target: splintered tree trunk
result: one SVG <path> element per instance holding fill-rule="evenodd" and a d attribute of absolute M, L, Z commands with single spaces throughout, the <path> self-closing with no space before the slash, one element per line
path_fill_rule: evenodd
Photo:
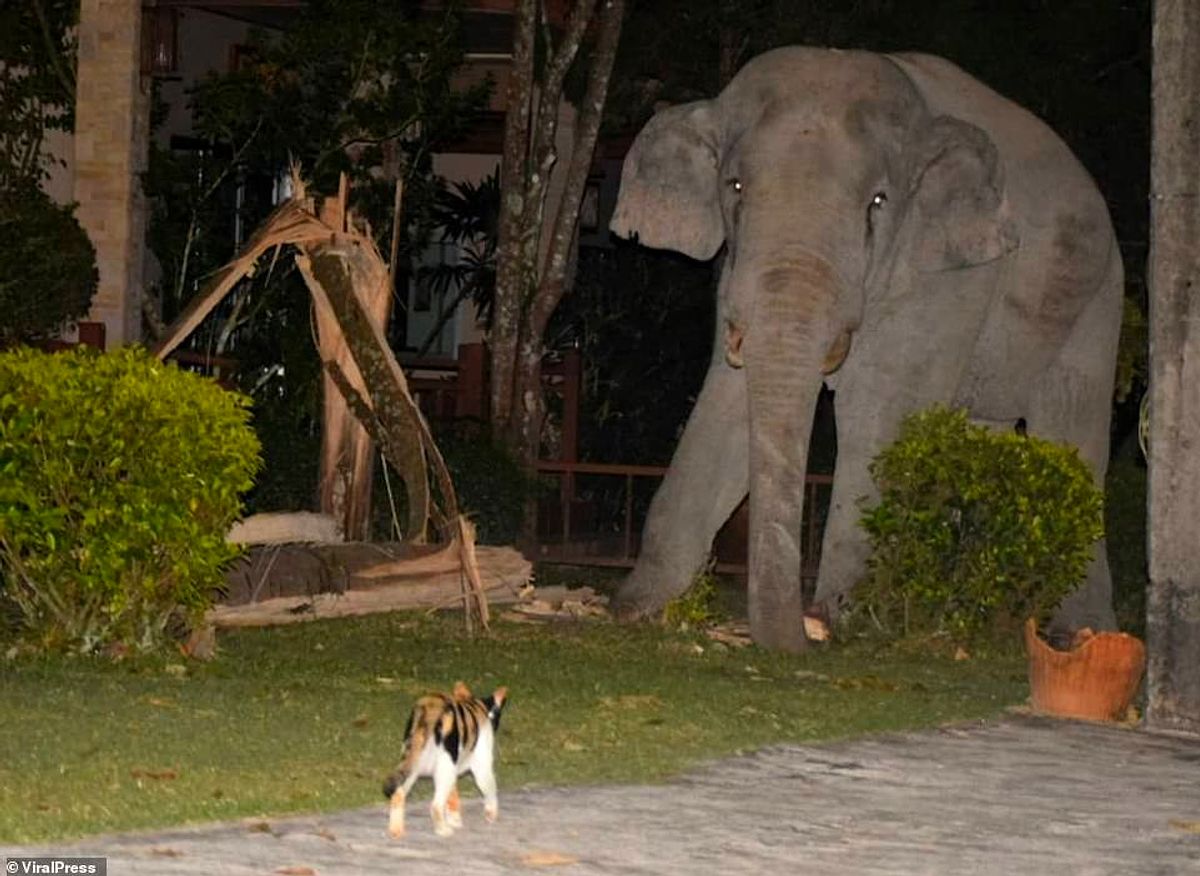
<path fill-rule="evenodd" d="M 1147 611 L 1149 661 L 1147 721 L 1157 727 L 1200 732 L 1200 528 L 1200 349 L 1200 104 L 1200 6 L 1193 0 L 1156 0 L 1154 30 L 1152 185 L 1150 272 L 1150 427 L 1148 521 L 1150 582 Z"/>
<path fill-rule="evenodd" d="M 380 261 L 364 258 L 354 250 L 365 245 L 361 242 L 348 237 L 311 248 L 311 255 L 299 256 L 297 261 L 318 306 L 318 313 L 325 312 L 334 317 L 344 333 L 344 343 L 351 355 L 337 365 L 353 364 L 348 383 L 369 387 L 374 416 L 390 439 L 387 449 L 398 470 L 403 473 L 408 505 L 408 519 L 405 534 L 407 539 L 418 542 L 425 540 L 425 524 L 429 514 L 430 498 L 419 422 L 405 399 L 389 391 L 397 370 L 386 354 L 386 340 L 381 337 L 379 328 L 356 293 L 356 288 L 366 289 L 387 281 Z M 329 373 L 330 380 L 338 382 L 337 375 Z"/>
<path fill-rule="evenodd" d="M 297 170 L 292 174 L 296 194 L 272 213 L 234 260 L 220 270 L 167 331 L 154 352 L 164 359 L 270 250 L 287 245 L 296 247 L 296 263 L 311 293 L 321 334 L 320 349 L 330 387 L 375 442 L 406 484 L 409 517 L 406 538 L 421 542 L 431 521 L 459 557 L 461 596 L 468 633 L 488 626 L 489 611 L 475 546 L 475 528 L 459 511 L 456 493 L 448 470 L 385 337 L 377 302 L 391 289 L 392 278 L 367 230 L 348 211 L 348 183 L 343 175 L 337 197 L 323 200 L 318 217 Z M 430 488 L 427 462 L 432 466 L 438 505 Z"/>

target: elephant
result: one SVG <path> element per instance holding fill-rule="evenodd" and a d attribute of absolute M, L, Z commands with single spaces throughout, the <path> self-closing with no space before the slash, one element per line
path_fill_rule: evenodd
<path fill-rule="evenodd" d="M 644 617 L 686 589 L 707 558 L 715 532 L 749 494 L 748 596 L 751 636 L 762 646 L 790 650 L 805 648 L 801 567 L 803 489 L 814 408 L 823 383 L 834 391 L 837 455 L 814 602 L 826 608 L 840 605 L 864 572 L 870 544 L 858 523 L 862 501 L 877 497 L 868 463 L 896 437 L 905 415 L 937 403 L 966 409 L 974 419 L 1075 445 L 1102 486 L 1107 464 L 1112 394 L 1123 298 L 1123 266 L 1106 204 L 1094 181 L 1061 139 L 1036 117 L 938 56 L 786 46 L 751 59 L 717 97 L 662 109 L 644 125 L 625 158 L 611 231 L 651 247 L 674 250 L 703 261 L 721 255 L 715 349 L 701 391 L 645 521 L 641 554 L 613 601 L 619 617 Z M 1115 626 L 1104 541 L 1099 542 L 1082 585 L 1058 609 L 1061 623 L 1103 629 Z"/>

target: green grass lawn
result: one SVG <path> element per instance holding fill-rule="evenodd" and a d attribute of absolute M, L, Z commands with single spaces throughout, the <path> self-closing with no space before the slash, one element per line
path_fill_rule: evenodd
<path fill-rule="evenodd" d="M 405 720 L 414 695 L 465 680 L 479 694 L 505 683 L 511 691 L 499 742 L 500 792 L 534 784 L 657 781 L 701 761 L 774 743 L 820 740 L 990 716 L 1026 697 L 1023 662 L 1014 656 L 955 661 L 937 654 L 861 646 L 823 648 L 801 657 L 718 648 L 703 640 L 646 626 L 497 624 L 490 638 L 462 639 L 459 618 L 396 614 L 222 633 L 220 658 L 209 664 L 135 660 L 117 664 L 85 659 L 0 658 L 0 843 L 47 841 L 97 832 L 382 803 L 380 783 L 398 759 Z"/>

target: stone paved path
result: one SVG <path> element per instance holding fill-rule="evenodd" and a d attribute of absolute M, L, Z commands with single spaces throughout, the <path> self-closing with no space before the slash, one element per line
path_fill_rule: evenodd
<path fill-rule="evenodd" d="M 110 875 L 318 874 L 403 874 L 407 876 L 516 873 L 545 870 L 566 874 L 1003 874 L 1200 874 L 1200 740 L 1158 736 L 1133 730 L 1014 716 L 1000 722 L 816 746 L 775 748 L 714 764 L 666 785 L 501 791 L 501 821 L 486 826 L 477 797 L 464 800 L 465 827 L 449 840 L 434 837 L 424 804 L 409 806 L 409 836 L 398 842 L 385 837 L 385 804 L 326 816 L 237 823 L 145 834 L 101 837 L 55 851 L 108 856 Z"/>

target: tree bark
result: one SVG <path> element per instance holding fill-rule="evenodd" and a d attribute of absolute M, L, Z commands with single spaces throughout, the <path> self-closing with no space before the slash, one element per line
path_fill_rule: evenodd
<path fill-rule="evenodd" d="M 386 446 L 393 464 L 403 477 L 407 494 L 408 516 L 405 537 L 419 543 L 425 539 L 425 525 L 430 510 L 430 497 L 419 415 L 399 394 L 391 391 L 393 372 L 385 358 L 386 343 L 380 337 L 355 289 L 353 252 L 347 252 L 343 247 L 355 245 L 347 242 L 340 248 L 336 241 L 326 246 L 315 247 L 310 255 L 297 256 L 298 266 L 320 308 L 327 304 L 344 332 L 347 346 L 370 396 L 375 418 L 392 439 Z"/>
<path fill-rule="evenodd" d="M 490 340 L 492 360 L 491 411 L 493 431 L 531 472 L 538 460 L 545 407 L 542 395 L 541 372 L 544 330 L 566 287 L 582 197 L 593 155 L 622 24 L 625 0 L 576 0 L 556 46 L 548 29 L 545 35 L 544 63 L 536 90 L 533 75 L 533 38 L 540 1 L 520 0 L 516 10 L 513 62 L 501 173 L 502 198 L 497 256 L 496 310 Z M 546 215 L 551 173 L 558 160 L 556 147 L 564 83 L 589 27 L 595 28 L 596 44 L 591 58 L 586 91 L 577 119 L 564 185 L 549 222 Z M 526 506 L 523 534 L 527 542 L 534 533 L 537 506 L 532 499 Z"/>
<path fill-rule="evenodd" d="M 1200 7 L 1191 0 L 1156 0 L 1154 28 L 1152 183 L 1150 269 L 1150 422 L 1148 528 L 1150 582 L 1147 607 L 1148 667 L 1148 723 L 1161 728 L 1200 732 L 1200 535 L 1197 531 L 1200 509 L 1200 400 L 1200 300 L 1200 132 Z"/>
<path fill-rule="evenodd" d="M 541 364 L 544 352 L 542 343 L 549 320 L 565 292 L 572 249 L 575 244 L 582 198 L 593 159 L 609 83 L 619 41 L 624 11 L 624 0 L 602 0 L 596 22 L 597 40 L 590 67 L 585 95 L 579 109 L 565 186 L 550 230 L 550 240 L 538 273 L 539 279 L 535 295 L 529 307 L 527 322 L 519 347 L 514 394 L 518 404 L 517 445 L 530 465 L 536 463 L 539 454 L 541 430 L 545 409 L 541 391 Z"/>
<path fill-rule="evenodd" d="M 526 209 L 530 121 L 533 98 L 533 65 L 535 25 L 539 4 L 538 0 L 519 0 L 514 11 L 514 40 L 511 72 L 507 91 L 504 148 L 501 165 L 501 202 L 498 226 L 496 287 L 493 324 L 489 339 L 492 359 L 491 376 L 491 418 L 498 435 L 506 435 L 511 415 L 514 368 L 523 302 L 533 279 L 530 275 L 531 266 L 522 256 L 525 246 L 523 238 L 528 232 L 522 222 Z"/>

